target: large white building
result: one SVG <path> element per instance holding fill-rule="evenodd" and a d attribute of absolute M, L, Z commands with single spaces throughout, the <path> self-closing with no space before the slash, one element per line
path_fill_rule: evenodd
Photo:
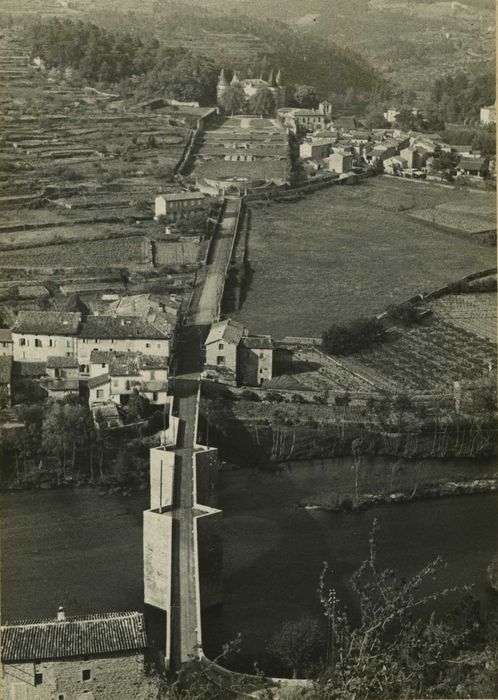
<path fill-rule="evenodd" d="M 44 311 L 20 310 L 12 330 L 13 356 L 14 361 L 25 362 L 46 362 L 49 356 L 64 357 L 76 357 L 78 349 L 78 333 L 81 321 L 81 314 L 72 312 Z"/>

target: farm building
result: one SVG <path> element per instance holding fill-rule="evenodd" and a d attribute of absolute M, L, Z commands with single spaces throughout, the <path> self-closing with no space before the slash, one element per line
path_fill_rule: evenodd
<path fill-rule="evenodd" d="M 68 700 L 75 698 L 98 698 L 102 700 L 120 700 L 125 697 L 134 700 L 143 697 L 144 665 L 144 651 L 147 645 L 143 614 L 137 612 L 99 613 L 87 616 L 67 617 L 61 607 L 56 618 L 13 622 L 2 625 L 2 654 L 3 700 L 13 700 L 19 698 L 26 700 L 45 700 L 49 698 Z"/>
<path fill-rule="evenodd" d="M 485 177 L 487 174 L 487 162 L 485 158 L 464 158 L 458 163 L 457 170 L 458 172 L 465 175 L 475 177 Z"/>
<path fill-rule="evenodd" d="M 309 141 L 307 140 L 300 144 L 299 151 L 300 158 L 304 159 L 321 160 L 329 155 L 332 147 L 333 142 L 333 138 L 324 138 Z"/>
<path fill-rule="evenodd" d="M 155 199 L 155 216 L 156 220 L 160 216 L 164 216 L 176 218 L 185 213 L 198 210 L 205 209 L 207 201 L 205 195 L 199 192 L 182 192 L 158 195 Z"/>
<path fill-rule="evenodd" d="M 168 363 L 166 358 L 160 356 L 146 355 L 139 352 L 112 352 L 92 351 L 90 358 L 90 379 L 88 383 L 91 399 L 89 404 L 107 397 L 119 405 L 125 405 L 128 401 L 131 394 L 137 391 L 144 395 L 150 402 L 159 405 L 164 405 L 167 401 L 168 375 Z"/>
<path fill-rule="evenodd" d="M 70 312 L 21 310 L 12 329 L 13 355 L 15 361 L 40 362 L 46 362 L 49 356 L 68 357 L 73 357 L 77 356 L 78 341 L 77 336 L 81 320 L 81 314 Z"/>

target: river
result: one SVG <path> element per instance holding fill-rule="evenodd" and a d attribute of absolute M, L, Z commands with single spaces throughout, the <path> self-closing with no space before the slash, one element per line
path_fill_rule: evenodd
<path fill-rule="evenodd" d="M 437 580 L 442 587 L 462 583 L 475 584 L 475 592 L 486 606 L 496 604 L 486 582 L 486 568 L 498 547 L 498 494 L 475 495 L 376 507 L 363 512 L 333 513 L 296 507 L 303 494 L 304 484 L 319 484 L 323 467 L 301 463 L 275 473 L 245 469 L 221 473 L 219 501 L 224 513 L 224 605 L 203 615 L 203 633 L 206 652 L 215 656 L 222 644 L 242 633 L 242 651 L 232 664 L 233 668 L 252 671 L 254 659 L 264 659 L 265 643 L 286 619 L 296 619 L 307 613 L 320 613 L 316 588 L 323 561 L 329 561 L 335 589 L 346 603 L 352 603 L 348 579 L 367 553 L 369 532 L 374 518 L 378 519 L 380 529 L 377 538 L 380 564 L 410 574 L 440 554 L 446 563 Z M 53 616 L 61 603 L 70 615 L 109 610 L 142 609 L 142 510 L 147 507 L 147 494 L 99 496 L 96 489 L 3 493 L 1 497 L 2 539 L 2 616 L 3 620 Z"/>

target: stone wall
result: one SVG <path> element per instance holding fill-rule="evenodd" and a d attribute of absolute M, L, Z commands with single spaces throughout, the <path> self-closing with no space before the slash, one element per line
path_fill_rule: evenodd
<path fill-rule="evenodd" d="M 42 661 L 38 663 L 9 663 L 3 665 L 2 692 L 2 700 L 138 700 L 142 697 L 145 680 L 143 654 L 136 652 L 116 655 L 81 657 L 51 661 Z M 90 671 L 90 680 L 83 680 L 83 671 Z"/>

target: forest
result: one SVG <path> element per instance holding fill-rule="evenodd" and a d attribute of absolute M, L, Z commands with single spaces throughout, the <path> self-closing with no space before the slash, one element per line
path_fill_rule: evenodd
<path fill-rule="evenodd" d="M 163 22 L 157 21 L 157 32 L 140 21 L 134 29 L 122 22 L 120 31 L 100 26 L 92 22 L 76 21 L 54 17 L 47 20 L 34 20 L 27 24 L 27 35 L 32 57 L 40 57 L 48 68 L 73 69 L 76 78 L 94 83 L 119 86 L 123 92 L 139 96 L 160 93 L 177 99 L 198 101 L 202 104 L 214 103 L 217 76 L 221 67 L 237 69 L 242 76 L 256 75 L 272 66 L 280 67 L 286 85 L 312 83 L 323 97 L 349 89 L 361 93 L 388 89 L 380 77 L 361 57 L 323 40 L 301 37 L 285 26 L 275 22 L 262 22 L 239 15 L 225 17 L 189 17 L 187 22 L 184 14 L 172 14 Z M 209 35 L 209 31 L 225 33 L 228 41 L 240 44 L 240 51 L 227 55 L 217 40 L 215 49 L 209 42 L 196 42 L 192 49 L 177 39 L 187 25 L 190 32 L 202 31 Z M 254 37 L 253 45 L 247 45 L 247 34 Z"/>

